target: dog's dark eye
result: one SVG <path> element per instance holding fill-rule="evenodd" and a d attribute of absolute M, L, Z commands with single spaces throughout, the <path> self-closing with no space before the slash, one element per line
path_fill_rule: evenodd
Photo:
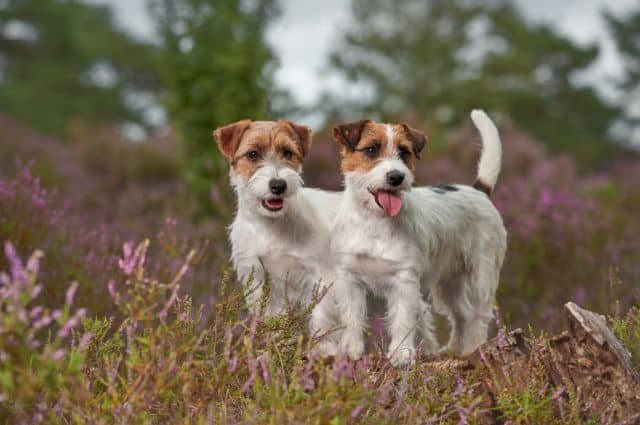
<path fill-rule="evenodd" d="M 255 150 L 254 150 L 247 153 L 246 156 L 249 160 L 253 162 L 257 161 L 260 157 L 259 152 Z"/>
<path fill-rule="evenodd" d="M 405 160 L 411 156 L 411 152 L 405 148 L 404 147 L 400 147 L 398 151 L 399 151 L 400 158 L 403 160 Z"/>
<path fill-rule="evenodd" d="M 363 151 L 367 157 L 374 158 L 378 155 L 379 148 L 377 145 L 373 145 L 363 149 Z"/>
<path fill-rule="evenodd" d="M 290 150 L 284 150 L 282 153 L 283 158 L 287 160 L 288 160 L 292 159 L 293 155 L 293 152 Z"/>

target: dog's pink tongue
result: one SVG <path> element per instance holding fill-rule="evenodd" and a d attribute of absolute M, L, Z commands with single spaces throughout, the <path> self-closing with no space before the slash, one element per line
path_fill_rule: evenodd
<path fill-rule="evenodd" d="M 388 216 L 393 217 L 397 216 L 402 208 L 402 201 L 400 197 L 397 193 L 383 190 L 376 191 L 376 199 L 378 203 L 383 209 Z"/>

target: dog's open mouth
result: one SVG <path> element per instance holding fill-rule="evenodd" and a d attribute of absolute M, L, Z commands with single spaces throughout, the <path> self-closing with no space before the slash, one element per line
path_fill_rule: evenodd
<path fill-rule="evenodd" d="M 266 199 L 262 201 L 262 206 L 266 209 L 270 211 L 276 212 L 282 209 L 284 205 L 284 200 L 279 198 L 274 198 L 276 199 Z"/>
<path fill-rule="evenodd" d="M 403 204 L 401 198 L 398 192 L 394 191 L 380 189 L 375 191 L 370 191 L 374 198 L 378 206 L 383 209 L 386 215 L 390 217 L 396 217 L 400 212 Z"/>

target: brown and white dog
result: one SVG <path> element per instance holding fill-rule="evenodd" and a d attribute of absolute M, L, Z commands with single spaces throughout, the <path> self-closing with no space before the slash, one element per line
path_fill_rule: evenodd
<path fill-rule="evenodd" d="M 459 355 L 469 354 L 487 339 L 488 325 L 493 316 L 493 301 L 506 248 L 506 232 L 499 214 L 488 197 L 496 182 L 501 164 L 501 144 L 497 128 L 483 111 L 473 111 L 471 117 L 482 137 L 483 149 L 474 186 L 448 185 L 413 188 L 415 163 L 427 141 L 423 134 L 403 124 L 383 124 L 367 120 L 335 126 L 334 138 L 341 146 L 345 191 L 332 233 L 331 252 L 336 269 L 336 280 L 331 292 L 339 304 L 339 313 L 344 327 L 339 349 L 353 358 L 359 358 L 364 352 L 363 332 L 366 325 L 366 290 L 386 299 L 388 312 L 388 328 L 391 339 L 388 354 L 393 365 L 400 366 L 415 362 L 418 332 L 424 337 L 427 352 L 435 353 L 439 348 L 432 329 L 431 301 L 435 310 L 448 316 L 451 327 L 448 349 Z M 321 304 L 314 314 L 322 316 L 331 304 Z"/>
<path fill-rule="evenodd" d="M 282 313 L 289 303 L 306 305 L 311 301 L 314 288 L 333 281 L 333 268 L 330 263 L 329 249 L 331 225 L 341 198 L 340 193 L 304 188 L 301 176 L 303 161 L 310 149 L 312 141 L 311 129 L 285 120 L 271 121 L 256 121 L 244 120 L 216 129 L 214 135 L 220 150 L 230 164 L 230 181 L 237 195 L 237 212 L 229 233 L 232 248 L 231 261 L 240 281 L 245 282 L 253 275 L 253 286 L 246 291 L 246 300 L 251 310 L 257 313 L 262 295 L 263 284 L 268 273 L 270 285 L 270 292 L 265 312 L 268 316 Z"/>

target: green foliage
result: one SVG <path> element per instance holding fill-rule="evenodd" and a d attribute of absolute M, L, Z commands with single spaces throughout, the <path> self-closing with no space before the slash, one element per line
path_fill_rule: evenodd
<path fill-rule="evenodd" d="M 212 207 L 210 193 L 212 185 L 226 170 L 226 165 L 212 138 L 213 129 L 241 119 L 268 119 L 271 115 L 271 103 L 277 94 L 273 86 L 273 74 L 276 64 L 273 53 L 264 40 L 265 32 L 269 23 L 277 13 L 275 0 L 258 0 L 249 4 L 236 0 L 153 0 L 148 3 L 163 43 L 163 71 L 168 86 L 167 103 L 173 122 L 178 129 L 185 148 L 185 171 L 187 179 L 205 209 L 211 211 L 229 209 L 223 201 Z"/>
<path fill-rule="evenodd" d="M 530 381 L 524 390 L 503 390 L 499 396 L 496 410 L 500 411 L 500 417 L 505 420 L 509 419 L 513 420 L 515 424 L 556 423 L 567 423 L 563 421 L 553 421 L 555 415 L 554 410 L 553 395 L 549 389 L 545 388 L 543 383 L 535 381 Z"/>
<path fill-rule="evenodd" d="M 34 252 L 24 264 L 11 244 L 5 243 L 6 256 L 12 268 L 8 273 L 0 272 L 0 359 L 0 418 L 7 423 L 35 423 L 54 413 L 47 409 L 59 398 L 59 392 L 65 388 L 71 388 L 81 382 L 81 366 L 83 362 L 83 348 L 77 344 L 70 344 L 70 337 L 85 313 L 85 309 L 73 310 L 72 305 L 77 284 L 72 284 L 67 291 L 65 305 L 61 308 L 52 310 L 37 304 L 36 300 L 43 287 L 37 283 L 40 261 L 43 255 L 41 251 Z"/>
<path fill-rule="evenodd" d="M 607 132 L 618 110 L 605 104 L 596 94 L 593 88 L 580 86 L 574 82 L 575 76 L 589 67 L 597 57 L 598 49 L 594 46 L 578 47 L 546 25 L 533 23 L 523 17 L 509 0 L 490 3 L 441 0 L 426 2 L 414 0 L 387 2 L 380 0 L 353 0 L 353 24 L 345 36 L 342 46 L 332 55 L 333 66 L 351 79 L 373 87 L 373 96 L 359 101 L 356 107 L 366 115 L 377 114 L 383 119 L 390 120 L 406 117 L 429 123 L 431 135 L 438 137 L 438 130 L 453 128 L 466 120 L 470 109 L 480 106 L 507 117 L 553 149 L 572 152 L 584 163 L 592 163 L 602 159 L 609 150 Z"/>
<path fill-rule="evenodd" d="M 604 15 L 610 31 L 616 43 L 618 50 L 622 57 L 623 75 L 617 84 L 621 94 L 623 106 L 627 109 L 622 121 L 628 126 L 627 130 L 637 130 L 640 125 L 640 113 L 631 111 L 633 107 L 637 108 L 637 102 L 640 92 L 640 42 L 638 38 L 640 31 L 640 8 L 638 8 L 620 17 L 609 14 Z"/>
<path fill-rule="evenodd" d="M 148 92 L 159 87 L 156 72 L 156 49 L 151 45 L 136 41 L 115 26 L 109 9 L 103 6 L 90 5 L 80 1 L 42 0 L 37 1 L 7 0 L 0 9 L 0 107 L 31 126 L 49 134 L 64 135 L 70 120 L 79 119 L 93 124 L 130 121 L 144 125 L 142 111 L 126 102 L 125 94 Z M 103 79 L 95 78 L 100 71 L 107 74 Z"/>
<path fill-rule="evenodd" d="M 635 306 L 627 312 L 624 316 L 618 317 L 615 316 L 610 318 L 614 332 L 617 336 L 629 350 L 631 354 L 633 363 L 638 367 L 640 367 L 640 306 Z"/>

